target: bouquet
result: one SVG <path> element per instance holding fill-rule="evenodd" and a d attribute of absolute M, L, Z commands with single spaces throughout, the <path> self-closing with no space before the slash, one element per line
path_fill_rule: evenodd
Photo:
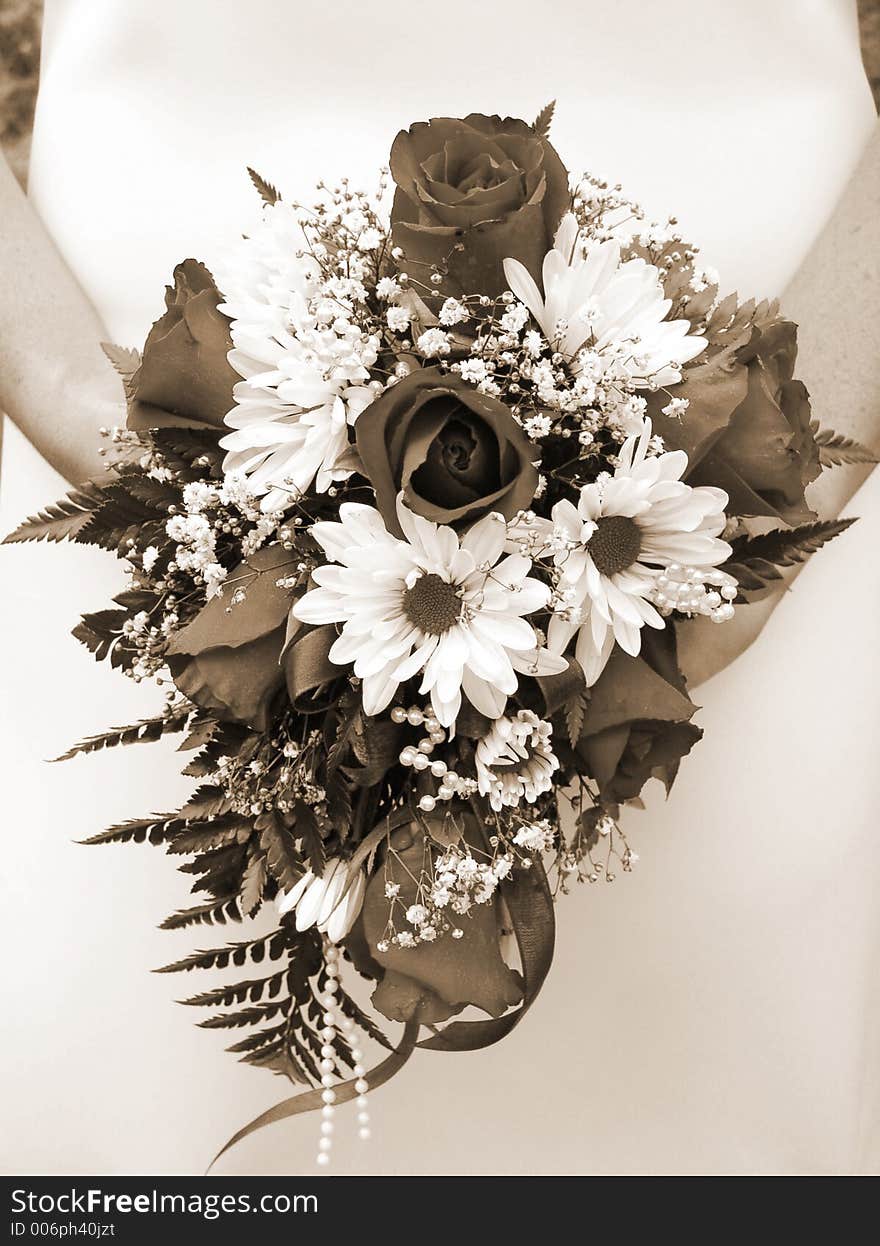
<path fill-rule="evenodd" d="M 130 584 L 110 605 L 84 616 L 73 634 L 133 681 L 156 680 L 167 690 L 162 713 L 82 741 L 65 756 L 180 733 L 196 788 L 182 809 L 118 824 L 85 842 L 161 844 L 193 879 L 196 904 L 167 918 L 166 928 L 243 923 L 266 905 L 278 915 L 272 932 L 198 951 L 165 971 L 236 968 L 235 980 L 185 1001 L 214 1010 L 205 1027 L 247 1029 L 229 1050 L 303 1087 L 238 1134 L 312 1107 L 324 1111 L 318 1161 L 328 1162 L 335 1106 L 356 1097 L 362 1135 L 368 1136 L 367 1092 L 392 1075 L 415 1049 L 472 1050 L 501 1040 L 533 1004 L 552 960 L 555 898 L 575 881 L 610 879 L 636 860 L 618 820 L 652 777 L 669 787 L 701 733 L 676 654 L 676 622 L 699 615 L 721 626 L 851 521 L 818 522 L 804 494 L 825 465 L 871 459 L 866 449 L 813 423 L 806 388 L 795 378 L 796 328 L 773 304 L 719 296 L 718 280 L 671 220 L 653 224 L 620 190 L 590 175 L 572 178 L 548 138 L 552 105 L 533 123 L 482 115 L 417 123 L 397 135 L 376 193 L 319 184 L 316 204 L 289 203 L 250 170 L 264 203 L 257 226 L 209 269 L 190 258 L 179 265 L 142 352 L 107 346 L 128 395 L 127 428 L 107 430 L 106 470 L 8 537 L 100 545 L 124 561 Z M 368 1071 L 366 1043 L 385 1045 L 390 1054 Z"/>

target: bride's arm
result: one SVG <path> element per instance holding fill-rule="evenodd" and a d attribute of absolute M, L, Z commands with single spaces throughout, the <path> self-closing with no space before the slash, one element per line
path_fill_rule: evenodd
<path fill-rule="evenodd" d="M 75 483 L 101 471 L 97 430 L 102 425 L 119 424 L 124 418 L 124 400 L 121 383 L 98 345 L 106 336 L 96 311 L 82 291 L 27 200 L 5 160 L 0 156 L 0 366 L 0 405 L 56 469 Z"/>
<path fill-rule="evenodd" d="M 781 300 L 785 315 L 799 324 L 797 374 L 810 391 L 813 414 L 823 426 L 854 438 L 880 454 L 880 131 L 878 127 L 827 225 Z M 692 687 L 723 668 L 752 643 L 787 589 L 783 588 L 758 602 L 738 609 L 734 620 L 719 626 L 700 618 L 678 626 L 681 664 Z M 824 518 L 838 517 L 871 468 L 851 466 L 828 469 L 808 491 L 808 502 Z M 787 576 L 786 586 L 796 577 L 798 567 Z M 833 558 L 833 544 L 820 556 Z"/>

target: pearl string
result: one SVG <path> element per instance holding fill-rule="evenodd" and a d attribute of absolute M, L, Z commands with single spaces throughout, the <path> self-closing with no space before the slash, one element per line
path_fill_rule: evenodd
<path fill-rule="evenodd" d="M 337 947 L 324 936 L 324 956 L 326 968 L 326 981 L 320 1001 L 325 1010 L 322 1017 L 323 1027 L 319 1033 L 322 1041 L 320 1064 L 323 1106 L 317 1163 L 323 1166 L 329 1164 L 335 1126 L 336 1094 L 334 1087 L 339 1072 L 337 1055 L 333 1044 L 340 1031 L 349 1043 L 354 1064 L 353 1071 L 357 1096 L 359 1137 L 366 1142 L 370 1136 L 367 1093 L 369 1089 L 363 1064 L 363 1051 L 354 1041 L 355 1023 L 341 1012 L 337 998 L 339 987 L 339 953 Z"/>

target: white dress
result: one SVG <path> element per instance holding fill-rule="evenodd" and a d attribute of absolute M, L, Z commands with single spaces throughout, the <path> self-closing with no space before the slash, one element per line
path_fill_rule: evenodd
<path fill-rule="evenodd" d="M 863 520 L 808 567 L 755 648 L 700 691 L 705 739 L 684 765 L 672 798 L 627 823 L 642 860 L 631 877 L 579 891 L 560 904 L 556 964 L 529 1018 L 501 1045 L 473 1055 L 420 1054 L 373 1100 L 374 1140 L 359 1144 L 353 1119 L 341 1114 L 332 1171 L 388 1173 L 836 1173 L 876 1171 L 880 1160 L 880 844 L 875 830 L 878 691 L 876 525 L 880 517 L 880 472 L 850 505 Z M 556 96 L 553 138 L 566 163 L 619 180 L 656 216 L 674 212 L 730 288 L 759 295 L 779 293 L 811 245 L 857 161 L 873 122 L 851 0 L 664 0 L 664 4 L 447 0 L 429 15 L 410 3 L 302 5 L 276 0 L 46 0 L 43 70 L 30 181 L 33 202 L 118 343 L 141 344 L 174 263 L 189 254 L 209 260 L 254 214 L 247 163 L 295 197 L 343 173 L 370 182 L 397 129 L 414 120 L 479 110 L 531 117 Z M 2 1170 L 53 1173 L 199 1173 L 231 1131 L 286 1093 L 284 1084 L 225 1055 L 221 1035 L 194 1029 L 195 1014 L 171 1002 L 205 986 L 148 971 L 192 949 L 239 936 L 238 928 L 163 934 L 154 925 L 185 900 L 186 883 L 162 853 L 148 847 L 82 848 L 71 842 L 124 818 L 173 807 L 183 788 L 172 746 L 144 746 L 50 768 L 42 763 L 79 737 L 151 713 L 157 698 L 97 664 L 67 634 L 81 610 L 103 607 L 117 575 L 109 556 L 76 547 L 2 548 L 2 714 L 3 816 L 10 872 L 3 885 Z M 262 1132 L 223 1158 L 222 1173 L 312 1172 L 317 1122 L 306 1116 Z M 62 492 L 63 484 L 11 428 L 2 471 L 3 530 Z"/>

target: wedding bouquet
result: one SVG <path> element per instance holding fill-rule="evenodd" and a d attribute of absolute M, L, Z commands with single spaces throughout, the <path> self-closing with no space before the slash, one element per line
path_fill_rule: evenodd
<path fill-rule="evenodd" d="M 278 915 L 271 932 L 195 952 L 166 971 L 237 967 L 246 977 L 185 1001 L 219 1010 L 202 1025 L 250 1029 L 230 1050 L 308 1087 L 237 1134 L 284 1116 L 358 1097 L 362 1133 L 368 1134 L 366 1093 L 398 1069 L 414 1048 L 469 1050 L 497 1042 L 519 1022 L 539 991 L 553 955 L 553 898 L 573 881 L 609 879 L 635 862 L 618 818 L 652 776 L 668 786 L 701 734 L 676 654 L 676 621 L 700 615 L 720 625 L 850 522 L 817 522 L 804 493 L 825 465 L 871 458 L 858 444 L 817 427 L 795 370 L 796 328 L 772 303 L 719 298 L 717 278 L 671 221 L 654 224 L 620 190 L 588 175 L 572 179 L 547 137 L 552 106 L 534 124 L 480 115 L 415 124 L 397 136 L 377 194 L 319 185 L 317 204 L 289 203 L 251 171 L 264 204 L 258 225 L 210 271 L 192 258 L 180 264 L 143 352 L 106 347 L 127 388 L 128 428 L 108 430 L 107 472 L 21 526 L 9 540 L 53 539 L 100 545 L 123 559 L 131 582 L 110 607 L 84 616 L 74 635 L 128 677 L 165 684 L 168 699 L 160 715 L 84 740 L 65 756 L 180 733 L 197 786 L 183 809 L 119 824 L 85 842 L 161 844 L 193 878 L 197 904 L 166 919 L 166 928 L 243 922 L 268 904 Z M 386 1045 L 392 1054 L 368 1073 L 365 1041 Z M 405 1027 L 392 1044 L 376 1015 Z M 326 1163 L 333 1126 L 325 1119 L 319 1159 Z"/>

